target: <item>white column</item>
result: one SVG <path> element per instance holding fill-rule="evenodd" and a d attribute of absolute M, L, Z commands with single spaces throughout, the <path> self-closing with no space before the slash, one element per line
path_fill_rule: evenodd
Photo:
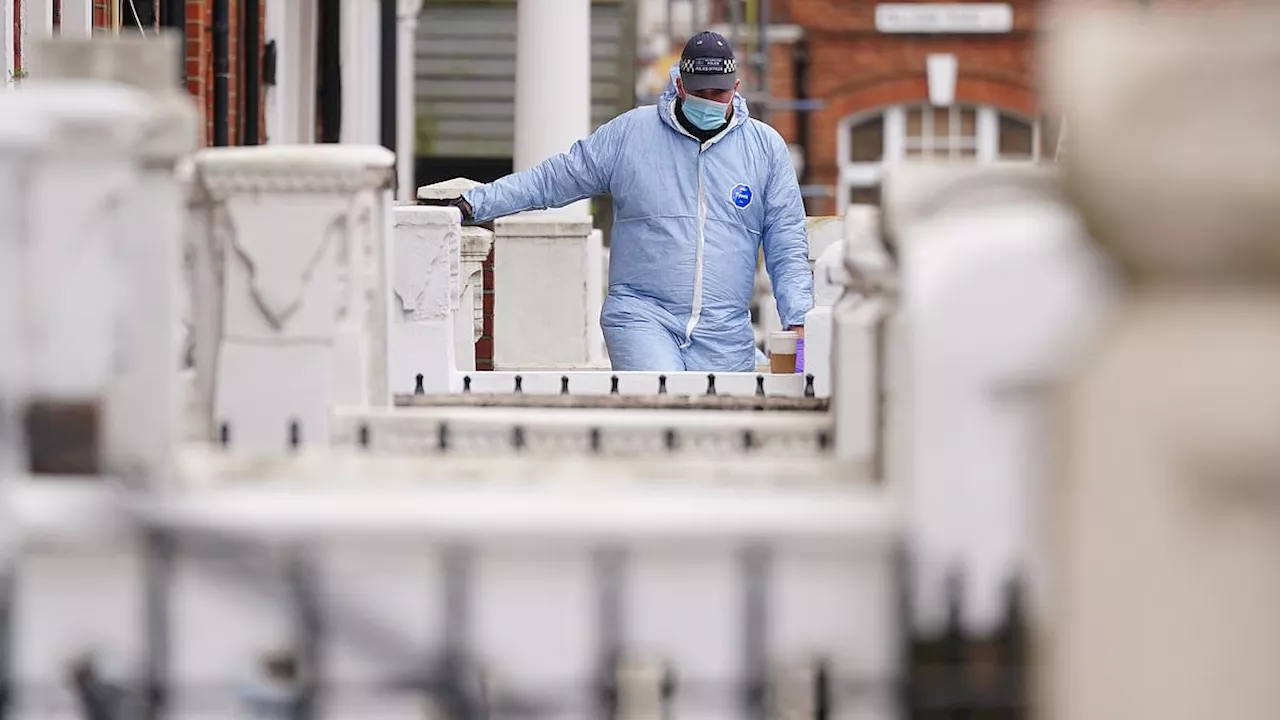
<path fill-rule="evenodd" d="M 86 38 L 91 36 L 93 32 L 93 0 L 62 0 L 60 23 L 60 36 L 68 38 Z"/>
<path fill-rule="evenodd" d="M 495 253 L 494 360 L 496 369 L 563 368 L 581 366 L 589 362 L 589 334 L 586 321 L 589 306 L 586 258 L 589 235 L 592 231 L 590 215 L 581 219 L 556 215 L 523 214 L 498 220 L 495 225 Z"/>
<path fill-rule="evenodd" d="M 291 424 L 296 423 L 298 443 L 323 445 L 329 442 L 329 413 L 338 404 L 385 406 L 391 403 L 386 374 L 386 326 L 390 304 L 388 243 L 390 212 L 387 197 L 395 157 L 377 146 L 318 145 L 311 146 L 210 149 L 197 154 L 197 181 L 206 199 L 211 230 L 196 263 L 200 291 L 196 298 L 197 343 L 217 343 L 217 354 L 198 353 L 197 373 L 202 390 L 210 391 L 215 433 L 225 424 L 231 445 L 271 454 L 288 451 Z M 212 304 L 216 313 L 203 311 Z"/>
<path fill-rule="evenodd" d="M 40 65 L 39 53 L 36 47 L 37 42 L 44 38 L 53 37 L 53 0 L 24 0 L 23 5 L 26 14 L 22 19 L 23 55 L 22 61 L 23 69 L 30 73 L 39 71 Z"/>
<path fill-rule="evenodd" d="M 13 39 L 13 29 L 17 23 L 17 18 L 14 11 L 14 2 L 0 2 L 0 28 L 5 29 L 0 34 L 0 91 L 8 88 L 10 79 L 15 69 L 15 49 Z"/>
<path fill-rule="evenodd" d="M 314 142 L 315 126 L 315 103 L 316 3 L 291 0 L 266 0 L 266 40 L 276 42 L 277 54 L 276 85 L 265 88 L 266 144 L 281 145 L 306 144 Z"/>
<path fill-rule="evenodd" d="M 393 313 L 389 330 L 389 369 L 391 386 L 393 393 L 411 393 L 415 391 L 418 376 L 422 376 L 422 390 L 428 394 L 447 393 L 456 370 L 454 315 L 458 308 L 460 272 L 461 215 L 456 208 L 406 205 L 394 209 L 394 238 Z"/>
<path fill-rule="evenodd" d="M 28 180 L 33 164 L 40 161 L 47 140 L 45 128 L 37 116 L 11 113 L 0 117 L 0 347 L 9 349 L 0 355 L 0 481 L 19 470 L 22 441 L 20 416 L 25 376 L 25 340 L 23 336 L 23 274 L 24 260 L 22 235 L 29 223 L 28 214 L 32 205 L 28 198 L 30 187 Z"/>
<path fill-rule="evenodd" d="M 381 105 L 380 98 L 380 50 L 381 44 L 379 0 L 345 0 L 341 5 L 341 39 L 340 43 L 342 86 L 341 143 L 379 144 L 381 140 L 379 122 Z"/>
<path fill-rule="evenodd" d="M 591 106 L 591 65 L 590 0 L 517 0 L 517 46 L 514 168 L 518 171 L 530 168 L 545 159 L 568 150 L 575 141 L 589 134 Z M 576 218 L 586 218 L 590 212 L 589 202 L 584 200 L 560 211 Z"/>
<path fill-rule="evenodd" d="M 412 200 L 415 196 L 416 188 L 413 181 L 416 156 L 415 148 L 416 132 L 416 33 L 422 4 L 421 0 L 399 0 L 397 18 L 397 57 L 396 62 L 397 122 L 397 170 L 398 186 L 397 199 L 403 201 Z"/>

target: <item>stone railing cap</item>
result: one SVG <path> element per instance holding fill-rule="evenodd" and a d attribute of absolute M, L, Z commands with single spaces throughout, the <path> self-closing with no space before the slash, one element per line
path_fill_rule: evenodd
<path fill-rule="evenodd" d="M 49 79 L 26 82 L 19 91 L 0 93 L 0 117 L 33 113 L 50 123 L 101 123 L 119 130 L 123 124 L 136 124 L 139 131 L 148 118 L 151 106 L 150 98 L 141 91 L 111 82 L 82 79 Z"/>
<path fill-rule="evenodd" d="M 467 191 L 483 184 L 467 178 L 459 177 L 429 185 L 421 186 L 417 189 L 417 198 L 421 200 L 447 200 L 455 198 Z"/>
<path fill-rule="evenodd" d="M 487 255 L 492 246 L 493 238 L 493 232 L 479 226 L 464 226 L 462 230 L 462 251 L 464 255 Z"/>
<path fill-rule="evenodd" d="M 428 206 L 413 204 L 395 205 L 392 210 L 393 220 L 396 225 L 461 225 L 461 212 L 458 208 L 449 206 Z"/>
<path fill-rule="evenodd" d="M 495 223 L 495 235 L 499 237 L 574 237 L 587 235 L 593 230 L 593 221 L 592 217 L 582 218 L 567 217 L 555 214 L 522 214 L 498 219 Z"/>
<path fill-rule="evenodd" d="M 267 146 L 206 148 L 197 153 L 197 163 L 203 169 L 237 168 L 273 168 L 277 167 L 297 169 L 314 168 L 360 168 L 381 169 L 393 167 L 395 160 L 395 154 L 381 146 L 348 144 L 304 144 Z"/>

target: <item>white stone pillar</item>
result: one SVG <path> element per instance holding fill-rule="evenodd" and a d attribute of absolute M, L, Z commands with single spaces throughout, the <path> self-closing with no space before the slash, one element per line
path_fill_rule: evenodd
<path fill-rule="evenodd" d="M 516 90 L 514 167 L 518 171 L 530 168 L 545 159 L 568 150 L 575 141 L 589 134 L 591 127 L 591 43 L 590 0 L 517 0 Z M 584 200 L 562 209 L 559 213 L 582 219 L 590 215 L 590 203 Z"/>
<path fill-rule="evenodd" d="M 15 69 L 15 50 L 13 33 L 12 29 L 17 26 L 18 18 L 15 12 L 15 5 L 11 2 L 0 2 L 0 28 L 4 28 L 5 32 L 0 32 L 0 91 L 10 88 L 10 81 Z"/>
<path fill-rule="evenodd" d="M 34 114 L 22 115 L 11 113 L 0 117 L 0 348 L 8 348 L 0 356 L 0 480 L 20 471 L 23 444 L 20 407 L 24 404 L 26 367 L 26 340 L 24 336 L 24 235 L 30 224 L 30 178 L 34 164 L 41 161 L 47 139 L 46 128 Z M 0 547 L 0 560 L 5 548 Z"/>
<path fill-rule="evenodd" d="M 111 396 L 107 405 L 106 460 L 109 469 L 144 481 L 168 475 L 172 447 L 180 435 L 182 405 L 172 362 L 181 311 L 175 306 L 187 232 L 187 186 L 177 177 L 177 164 L 196 150 L 198 114 L 189 95 L 178 88 L 177 68 L 170 60 L 177 54 L 180 37 L 169 33 L 146 39 L 128 36 L 90 39 L 57 38 L 40 46 L 45 76 L 117 81 L 148 93 L 150 99 L 143 139 L 139 148 L 140 170 L 138 191 L 125 197 L 120 233 L 121 349 Z"/>
<path fill-rule="evenodd" d="M 494 316 L 494 360 L 496 369 L 558 368 L 580 366 L 589 362 L 588 293 L 587 243 L 592 230 L 590 217 L 581 219 L 554 215 L 523 214 L 497 220 L 495 225 Z"/>
<path fill-rule="evenodd" d="M 607 286 L 607 270 L 604 263 L 603 231 L 596 229 L 591 232 L 587 239 L 586 266 L 587 280 L 586 315 L 584 320 L 587 332 L 587 360 L 590 365 L 607 365 L 608 357 L 600 322 L 605 290 Z"/>
<path fill-rule="evenodd" d="M 493 246 L 493 233 L 483 228 L 471 226 L 462 228 L 462 241 L 460 289 L 460 299 L 455 320 L 455 349 L 458 371 L 475 371 L 475 343 L 481 338 L 483 327 L 483 264 Z"/>
<path fill-rule="evenodd" d="M 376 144 L 381 143 L 379 122 L 381 106 L 380 97 L 381 80 L 380 57 L 381 37 L 379 0 L 345 0 L 341 4 L 340 50 L 342 83 L 341 143 Z"/>
<path fill-rule="evenodd" d="M 31 210 L 23 266 L 28 363 L 27 386 L 31 402 L 57 413 L 72 406 L 83 424 L 76 473 L 99 470 L 103 454 L 106 407 L 123 351 L 122 280 L 128 198 L 139 190 L 136 154 L 150 106 L 144 94 L 121 86 L 87 81 L 44 79 L 26 84 L 23 91 L 0 96 L 0 116 L 33 116 L 46 125 L 52 137 L 47 162 L 41 163 L 28 177 Z"/>
<path fill-rule="evenodd" d="M 415 88 L 416 82 L 416 33 L 422 5 L 421 0 L 398 0 L 397 14 L 396 105 L 398 200 L 407 201 L 415 198 L 414 172 L 416 157 L 416 131 L 417 101 Z"/>
<path fill-rule="evenodd" d="M 60 20 L 60 36 L 64 38 L 87 38 L 93 35 L 93 0 L 62 0 Z M 178 81 L 174 79 L 175 86 Z"/>
<path fill-rule="evenodd" d="M 459 302 L 461 215 L 456 208 L 407 205 L 395 207 L 394 214 L 393 312 L 388 339 L 390 384 L 393 393 L 411 393 L 415 391 L 418 377 L 422 377 L 422 389 L 427 395 L 451 392 L 451 381 L 456 371 L 454 318 Z"/>
<path fill-rule="evenodd" d="M 386 329 L 390 311 L 389 200 L 394 154 L 375 146 L 320 145 L 312 146 L 209 149 L 197 155 L 197 181 L 205 198 L 211 230 L 196 258 L 197 383 L 213 413 L 212 426 L 220 436 L 224 425 L 231 445 L 267 453 L 285 452 L 293 437 L 298 443 L 323 445 L 329 442 L 329 412 L 335 405 L 386 406 L 391 402 L 387 376 Z"/>

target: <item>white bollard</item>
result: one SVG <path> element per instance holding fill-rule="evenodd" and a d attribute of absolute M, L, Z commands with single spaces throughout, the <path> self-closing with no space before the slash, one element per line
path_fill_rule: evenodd
<path fill-rule="evenodd" d="M 51 136 L 50 152 L 29 176 L 31 211 L 23 270 L 28 358 L 28 422 L 56 431 L 57 436 L 31 439 L 39 448 L 32 469 L 45 474 L 92 474 L 103 470 L 105 405 L 115 379 L 127 339 L 123 332 L 123 268 L 128 197 L 138 190 L 137 152 L 150 107 L 144 94 L 124 87 L 92 81 L 40 80 L 28 84 L 23 91 L 0 96 L 0 116 L 31 116 L 46 124 Z M 64 443 L 74 435 L 74 450 Z"/>
<path fill-rule="evenodd" d="M 30 222 L 29 178 L 35 163 L 40 162 L 47 138 L 46 129 L 37 116 L 13 113 L 0 116 L 0 348 L 6 349 L 0 356 L 0 480 L 19 471 L 23 465 L 22 455 L 25 447 L 21 430 L 21 411 L 26 365 L 26 342 L 24 336 L 24 298 L 23 293 L 24 237 Z"/>
<path fill-rule="evenodd" d="M 293 444 L 328 444 L 330 410 L 338 405 L 385 406 L 391 403 L 387 374 L 386 331 L 390 310 L 389 268 L 390 198 L 394 158 L 390 152 L 374 146 L 320 145 L 203 150 L 196 158 L 196 175 L 211 231 L 197 250 L 195 296 L 197 388 L 211 412 L 211 424 L 219 440 L 258 451 L 283 451 Z"/>
<path fill-rule="evenodd" d="M 591 219 L 552 214 L 522 214 L 498 220 L 495 225 L 495 270 L 494 337 L 495 369 L 548 369 L 582 367 L 590 362 L 589 346 L 591 334 L 587 327 L 589 296 L 588 242 L 592 229 Z"/>
<path fill-rule="evenodd" d="M 393 393 L 412 393 L 420 387 L 427 394 L 448 393 L 457 365 L 455 354 L 456 330 L 455 315 L 460 309 L 460 269 L 461 215 L 457 208 L 408 205 L 394 208 L 393 315 L 388 329 L 390 386 Z"/>

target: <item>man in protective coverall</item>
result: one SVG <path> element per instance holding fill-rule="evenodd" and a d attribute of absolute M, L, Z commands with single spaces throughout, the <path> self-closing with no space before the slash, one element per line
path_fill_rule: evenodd
<path fill-rule="evenodd" d="M 749 311 L 757 262 L 762 247 L 783 326 L 802 332 L 805 315 L 812 307 L 812 276 L 809 268 L 805 212 L 788 148 L 774 128 L 749 117 L 746 100 L 737 94 L 736 60 L 730 44 L 719 33 L 703 32 L 690 39 L 657 105 L 637 108 L 618 116 L 572 146 L 567 153 L 554 156 L 532 168 L 473 189 L 454 201 L 467 222 L 481 222 L 528 210 L 559 207 L 593 196 L 611 194 L 614 208 L 608 291 L 600 321 L 614 371 L 752 371 L 758 361 Z"/>

